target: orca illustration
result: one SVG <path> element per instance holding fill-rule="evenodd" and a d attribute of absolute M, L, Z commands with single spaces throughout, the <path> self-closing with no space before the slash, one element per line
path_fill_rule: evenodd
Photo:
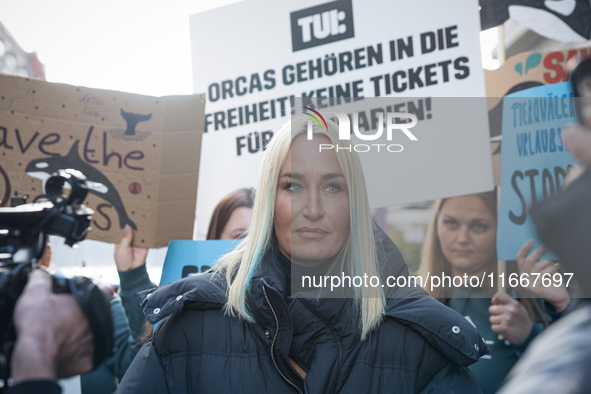
<path fill-rule="evenodd" d="M 120 196 L 116 189 L 109 179 L 93 166 L 83 160 L 78 153 L 79 140 L 76 140 L 66 156 L 58 156 L 36 159 L 29 162 L 25 170 L 28 175 L 36 179 L 40 179 L 44 182 L 54 173 L 60 169 L 72 168 L 81 171 L 87 178 L 87 185 L 90 193 L 97 195 L 112 205 L 118 213 L 121 228 L 128 224 L 135 230 L 137 230 L 137 226 L 128 216 Z"/>
<path fill-rule="evenodd" d="M 510 18 L 520 23 L 536 33 L 548 38 L 564 42 L 583 42 L 591 38 L 591 8 L 589 0 L 531 0 L 519 2 L 523 4 L 518 4 L 510 5 L 508 9 Z"/>
<path fill-rule="evenodd" d="M 127 124 L 127 127 L 125 131 L 125 135 L 135 135 L 136 131 L 135 130 L 137 123 L 142 121 L 146 121 L 151 119 L 152 115 L 151 113 L 146 115 L 138 114 L 127 112 L 122 109 L 120 109 L 122 117 L 123 117 Z"/>
<path fill-rule="evenodd" d="M 479 0 L 480 7 L 481 29 L 485 30 L 501 24 L 510 18 L 518 22 L 538 34 L 548 38 L 565 42 L 582 42 L 591 38 L 591 6 L 588 0 Z"/>

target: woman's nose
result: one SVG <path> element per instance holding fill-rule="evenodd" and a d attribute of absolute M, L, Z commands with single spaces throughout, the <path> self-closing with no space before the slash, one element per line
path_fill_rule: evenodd
<path fill-rule="evenodd" d="M 311 191 L 308 195 L 308 197 L 304 211 L 304 216 L 310 220 L 314 221 L 319 220 L 324 216 L 324 212 L 322 208 L 322 202 L 320 201 L 320 197 L 319 193 L 315 191 Z"/>
<path fill-rule="evenodd" d="M 468 226 L 461 226 L 458 230 L 458 234 L 457 241 L 462 244 L 466 244 L 470 242 L 470 239 L 469 230 Z"/>

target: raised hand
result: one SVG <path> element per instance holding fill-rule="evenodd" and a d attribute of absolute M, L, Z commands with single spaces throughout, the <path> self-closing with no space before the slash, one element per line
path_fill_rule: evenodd
<path fill-rule="evenodd" d="M 541 257 L 548 249 L 544 246 L 540 246 L 527 256 L 533 245 L 533 241 L 531 240 L 522 246 L 516 257 L 520 275 L 524 274 L 528 276 L 527 289 L 539 297 L 544 299 L 550 303 L 558 313 L 563 311 L 570 302 L 570 297 L 562 280 L 559 286 L 556 285 L 554 280 L 547 281 L 542 279 L 545 277 L 553 278 L 554 274 L 558 273 L 560 265 L 551 260 L 541 259 Z M 549 284 L 550 282 L 550 286 L 544 286 Z"/>
<path fill-rule="evenodd" d="M 508 340 L 514 345 L 519 345 L 527 339 L 532 328 L 532 323 L 524 306 L 519 302 L 505 293 L 497 292 L 492 299 L 492 304 L 489 308 L 491 328 L 493 331 L 501 335 Z"/>
<path fill-rule="evenodd" d="M 148 249 L 132 246 L 134 235 L 132 228 L 128 225 L 126 225 L 124 230 L 125 234 L 119 243 L 115 245 L 114 256 L 118 271 L 125 271 L 133 269 L 145 264 Z"/>

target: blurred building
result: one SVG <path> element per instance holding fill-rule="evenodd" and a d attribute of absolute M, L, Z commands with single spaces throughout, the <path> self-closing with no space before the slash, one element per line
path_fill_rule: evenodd
<path fill-rule="evenodd" d="M 0 21 L 0 73 L 45 80 L 45 71 L 44 66 L 39 60 L 36 53 L 29 53 L 25 52 Z"/>

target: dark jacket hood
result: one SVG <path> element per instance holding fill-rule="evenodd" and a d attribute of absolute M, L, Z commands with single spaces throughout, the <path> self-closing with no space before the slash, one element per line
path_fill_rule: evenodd
<path fill-rule="evenodd" d="M 477 361 L 480 357 L 488 352 L 486 345 L 474 327 L 460 315 L 427 295 L 425 291 L 416 285 L 390 289 L 386 303 L 386 318 L 393 318 L 417 332 L 432 346 L 458 365 L 467 366 Z M 146 316 L 149 322 L 154 324 L 184 308 L 200 310 L 221 309 L 227 302 L 227 287 L 225 277 L 216 273 L 205 273 L 182 279 L 165 286 L 143 291 L 138 294 Z M 320 299 L 307 299 L 297 298 L 298 302 L 311 310 L 322 319 L 328 322 L 345 342 L 351 342 L 351 347 L 359 338 L 357 320 L 352 312 L 355 308 L 351 299 L 330 298 Z M 279 266 L 281 259 L 277 258 L 276 251 L 270 250 L 264 257 L 260 268 L 252 279 L 249 297 L 249 306 L 256 320 L 264 300 L 270 294 L 265 294 L 261 291 L 263 284 L 289 303 L 293 300 L 289 297 L 289 285 L 285 267 Z M 408 276 L 408 270 L 398 249 L 385 233 L 377 229 L 375 235 L 380 268 L 385 274 L 398 276 L 403 275 Z"/>

